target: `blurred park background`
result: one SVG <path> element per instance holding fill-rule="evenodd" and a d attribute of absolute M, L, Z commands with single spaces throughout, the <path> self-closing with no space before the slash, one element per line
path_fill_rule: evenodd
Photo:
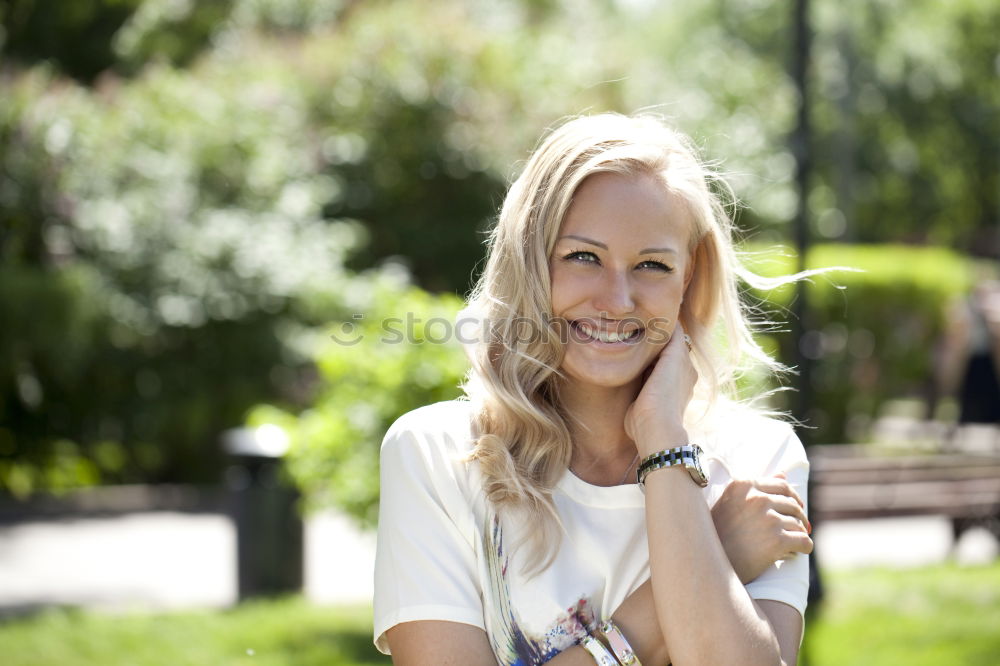
<path fill-rule="evenodd" d="M 349 570 L 338 558 L 367 556 L 378 496 L 377 454 L 381 436 L 396 416 L 420 405 L 457 396 L 466 361 L 448 332 L 483 255 L 483 240 L 508 184 L 544 129 L 570 115 L 608 110 L 656 112 L 694 137 L 708 159 L 719 163 L 743 204 L 737 220 L 758 272 L 781 275 L 804 267 L 853 266 L 795 289 L 746 294 L 780 324 L 761 338 L 782 361 L 803 369 L 775 402 L 809 424 L 800 434 L 818 452 L 836 444 L 858 456 L 974 456 L 980 472 L 1000 456 L 995 362 L 1000 356 L 1000 314 L 994 283 L 1000 276 L 1000 5 L 993 0 L 710 0 L 703 2 L 612 0 L 7 0 L 0 4 L 0 581 L 17 530 L 77 527 L 80 521 L 180 514 L 227 522 L 224 530 L 176 536 L 186 576 L 222 590 L 204 611 L 152 616 L 139 600 L 124 618 L 44 606 L 86 600 L 43 598 L 22 585 L 0 627 L 3 663 L 383 664 L 371 646 L 363 591 L 222 605 L 254 596 L 254 581 L 232 580 L 231 552 L 245 553 L 277 534 L 253 529 L 271 511 L 312 511 L 329 522 L 286 537 L 300 561 L 312 535 L 327 534 L 325 550 L 258 591 L 293 591 L 322 569 Z M 996 561 L 997 514 L 973 520 L 941 510 L 947 547 L 930 559 L 858 569 L 864 558 L 831 568 L 805 638 L 808 664 L 1000 664 L 1000 568 Z M 990 542 L 964 567 L 952 548 L 968 527 Z M 225 561 L 199 578 L 205 542 L 220 538 Z M 277 510 L 246 499 L 254 489 L 282 494 Z M 753 393 L 766 381 L 750 372 L 741 388 Z M 873 507 L 838 516 L 880 520 Z"/>

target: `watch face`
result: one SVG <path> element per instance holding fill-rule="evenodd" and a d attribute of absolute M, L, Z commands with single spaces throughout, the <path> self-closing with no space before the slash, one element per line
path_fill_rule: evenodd
<path fill-rule="evenodd" d="M 702 467 L 701 458 L 703 451 L 700 446 L 696 445 L 694 447 L 694 454 L 693 458 L 694 462 L 694 468 L 699 478 L 695 478 L 703 487 L 708 484 L 708 479 Z"/>

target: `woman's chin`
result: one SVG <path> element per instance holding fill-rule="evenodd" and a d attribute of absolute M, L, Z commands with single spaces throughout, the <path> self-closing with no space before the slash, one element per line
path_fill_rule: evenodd
<path fill-rule="evenodd" d="M 641 368 L 633 372 L 583 372 L 563 367 L 563 373 L 566 378 L 566 383 L 575 389 L 586 390 L 606 391 L 623 390 L 637 391 L 643 374 Z"/>

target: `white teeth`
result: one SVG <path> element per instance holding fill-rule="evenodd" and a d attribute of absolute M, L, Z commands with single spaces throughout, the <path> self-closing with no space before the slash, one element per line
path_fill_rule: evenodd
<path fill-rule="evenodd" d="M 578 327 L 584 334 L 593 339 L 597 339 L 605 343 L 616 343 L 633 338 L 639 333 L 639 329 L 634 329 L 626 333 L 607 332 L 596 329 L 588 324 L 583 322 L 579 322 Z"/>

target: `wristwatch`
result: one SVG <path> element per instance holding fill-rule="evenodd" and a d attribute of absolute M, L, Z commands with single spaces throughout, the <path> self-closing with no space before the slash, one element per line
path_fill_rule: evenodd
<path fill-rule="evenodd" d="M 686 468 L 691 477 L 699 486 L 704 487 L 708 485 L 708 478 L 701 465 L 700 457 L 704 451 L 696 444 L 676 447 L 657 452 L 644 458 L 637 468 L 637 481 L 640 488 L 644 488 L 645 477 L 651 472 L 660 469 L 677 466 L 682 466 Z"/>

